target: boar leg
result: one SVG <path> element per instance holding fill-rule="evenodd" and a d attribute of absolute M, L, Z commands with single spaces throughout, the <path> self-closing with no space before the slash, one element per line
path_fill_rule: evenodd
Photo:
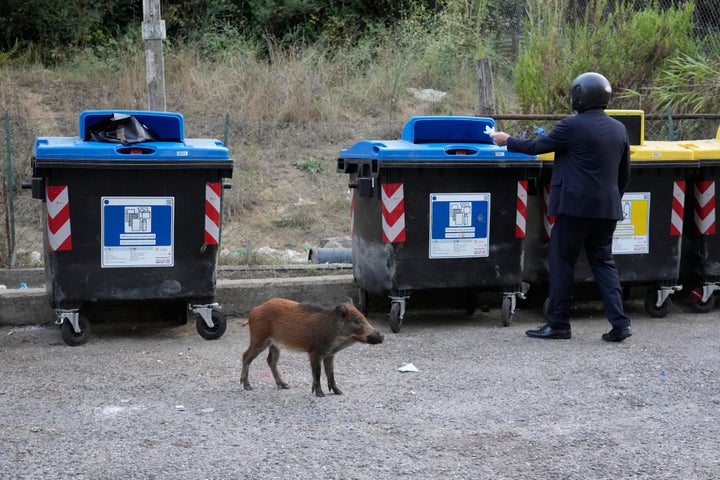
<path fill-rule="evenodd" d="M 280 351 L 278 347 L 273 344 L 270 344 L 268 357 L 267 358 L 267 362 L 271 370 L 275 380 L 278 387 L 282 389 L 289 389 L 288 384 L 283 381 L 277 368 L 277 364 L 280 356 Z"/>
<path fill-rule="evenodd" d="M 333 393 L 337 395 L 341 395 L 342 391 L 338 388 L 335 382 L 334 375 L 334 355 L 324 357 L 323 362 L 328 383 L 328 387 Z"/>
<path fill-rule="evenodd" d="M 249 373 L 249 367 L 252 362 L 268 345 L 269 341 L 265 342 L 261 344 L 254 344 L 251 340 L 251 343 L 247 350 L 243 353 L 242 362 L 241 381 L 245 390 L 251 390 L 253 389 L 250 384 L 248 379 Z"/>
<path fill-rule="evenodd" d="M 316 396 L 321 397 L 325 396 L 322 390 L 320 382 L 321 370 L 321 360 L 319 355 L 315 352 L 310 352 L 309 355 L 313 379 L 312 388 L 312 392 L 316 394 Z"/>

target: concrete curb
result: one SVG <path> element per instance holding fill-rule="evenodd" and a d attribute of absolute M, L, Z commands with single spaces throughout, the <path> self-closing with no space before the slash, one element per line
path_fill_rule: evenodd
<path fill-rule="evenodd" d="M 222 308 L 222 312 L 227 316 L 244 316 L 255 306 L 272 297 L 282 297 L 295 300 L 327 305 L 339 303 L 348 297 L 357 298 L 357 293 L 352 274 L 336 274 L 330 275 L 285 277 L 279 278 L 221 279 L 217 280 L 215 298 Z M 0 289 L 0 326 L 36 325 L 55 322 L 55 315 L 49 304 L 44 287 Z M 25 279 L 33 276 L 25 274 Z"/>
<path fill-rule="evenodd" d="M 230 316 L 244 316 L 255 306 L 273 297 L 279 297 L 325 305 L 333 305 L 341 302 L 348 297 L 357 298 L 357 288 L 352 275 L 327 275 L 325 276 L 261 279 L 218 280 L 216 288 L 216 300 L 222 307 L 223 314 Z"/>

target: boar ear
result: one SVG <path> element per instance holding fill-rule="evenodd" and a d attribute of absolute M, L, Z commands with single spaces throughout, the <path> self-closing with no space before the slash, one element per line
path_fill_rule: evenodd
<path fill-rule="evenodd" d="M 354 306 L 354 303 L 352 298 L 350 297 L 346 297 L 344 303 L 350 304 L 350 305 Z"/>
<path fill-rule="evenodd" d="M 348 314 L 348 309 L 346 304 L 342 302 L 342 304 L 337 305 L 334 310 L 341 318 L 346 318 Z"/>

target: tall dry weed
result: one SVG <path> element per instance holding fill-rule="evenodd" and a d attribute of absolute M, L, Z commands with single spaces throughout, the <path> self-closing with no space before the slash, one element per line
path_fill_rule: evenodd
<path fill-rule="evenodd" d="M 418 23 L 401 33 L 385 32 L 377 38 L 367 38 L 345 45 L 313 44 L 284 49 L 271 43 L 261 46 L 226 31 L 203 43 L 167 44 L 164 57 L 167 110 L 184 114 L 187 137 L 215 138 L 226 141 L 235 165 L 231 189 L 224 191 L 223 248 L 233 249 L 252 245 L 299 249 L 325 238 L 349 234 L 348 178 L 335 172 L 338 152 L 357 141 L 369 138 L 397 138 L 409 116 L 428 114 L 473 114 L 476 107 L 476 88 L 472 58 L 460 58 L 451 35 L 438 36 Z M 104 48 L 80 52 L 72 62 L 48 69 L 35 65 L 0 67 L 0 108 L 11 111 L 18 183 L 29 178 L 29 158 L 35 136 L 76 136 L 78 113 L 91 109 L 145 109 L 147 104 L 143 47 L 139 38 L 121 40 Z M 22 258 L 30 258 L 32 251 L 42 251 L 42 205 L 25 194 L 17 195 L 22 206 L 18 228 L 24 232 Z M 408 87 L 438 89 L 449 93 L 441 102 L 425 102 L 408 93 Z M 311 159 L 321 168 L 311 170 L 296 167 Z M 0 264 L 7 264 L 8 253 L 0 251 Z"/>

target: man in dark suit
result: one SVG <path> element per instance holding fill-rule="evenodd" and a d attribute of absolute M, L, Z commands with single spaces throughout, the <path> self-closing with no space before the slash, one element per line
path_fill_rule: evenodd
<path fill-rule="evenodd" d="M 604 311 L 613 328 L 602 336 L 604 341 L 619 342 L 631 336 L 630 320 L 624 313 L 621 285 L 612 254 L 612 240 L 617 221 L 622 219 L 621 199 L 629 181 L 630 169 L 628 136 L 624 125 L 604 112 L 611 95 L 611 87 L 607 79 L 598 73 L 588 72 L 577 77 L 570 86 L 572 105 L 578 114 L 561 120 L 548 135 L 532 140 L 517 138 L 500 131 L 490 135 L 499 146 L 507 145 L 508 150 L 532 155 L 555 152 L 548 209 L 548 215 L 556 215 L 549 242 L 549 296 L 547 312 L 547 324 L 539 329 L 526 331 L 529 337 L 552 339 L 570 339 L 571 335 L 569 314 L 573 288 L 574 266 L 583 247 L 586 251 L 589 263 L 602 295 Z"/>

